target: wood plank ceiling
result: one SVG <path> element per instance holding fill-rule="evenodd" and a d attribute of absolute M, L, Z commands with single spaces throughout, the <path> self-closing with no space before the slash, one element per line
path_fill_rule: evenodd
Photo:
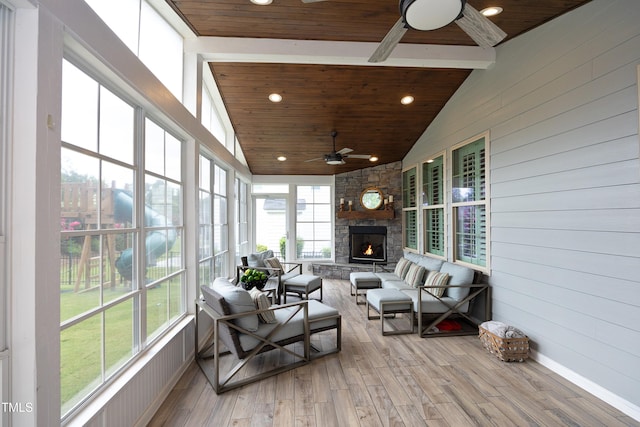
<path fill-rule="evenodd" d="M 315 49 L 341 49 L 339 42 L 362 42 L 362 56 L 368 57 L 399 17 L 398 2 L 393 0 L 335 0 L 307 3 L 297 0 L 275 0 L 268 6 L 258 6 L 247 0 L 166 0 L 194 32 L 200 42 L 195 48 L 208 62 L 251 172 L 260 175 L 329 175 L 373 166 L 367 159 L 348 158 L 345 165 L 331 166 L 322 161 L 305 162 L 332 151 L 332 131 L 337 130 L 336 150 L 349 146 L 355 154 L 372 154 L 380 158 L 376 164 L 392 163 L 403 158 L 472 70 L 458 64 L 449 67 L 393 66 L 384 63 L 355 65 L 340 59 L 334 62 L 314 59 Z M 501 6 L 505 11 L 490 19 L 508 34 L 507 41 L 587 2 L 582 0 L 469 0 L 469 4 L 479 10 L 489 6 Z M 475 46 L 474 42 L 453 22 L 442 29 L 430 31 L 408 30 L 396 51 L 405 44 L 451 46 Z M 259 59 L 261 42 L 266 40 L 279 41 L 313 40 L 326 42 L 287 62 L 279 62 L 276 56 Z M 227 39 L 232 47 L 239 39 L 254 47 L 253 52 L 239 59 L 207 52 L 207 46 L 224 46 Z M 267 98 L 273 91 L 283 96 L 282 103 L 272 103 Z M 411 94 L 416 102 L 402 106 L 400 98 Z M 288 157 L 283 163 L 275 158 L 281 155 Z"/>

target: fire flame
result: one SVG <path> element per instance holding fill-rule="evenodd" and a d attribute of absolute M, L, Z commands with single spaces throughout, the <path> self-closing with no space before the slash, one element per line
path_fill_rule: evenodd
<path fill-rule="evenodd" d="M 364 252 L 365 255 L 373 255 L 373 251 L 371 245 L 368 245 L 368 250 L 367 248 Z"/>

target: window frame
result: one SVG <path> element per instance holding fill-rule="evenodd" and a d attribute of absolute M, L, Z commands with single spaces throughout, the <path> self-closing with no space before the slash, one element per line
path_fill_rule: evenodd
<path fill-rule="evenodd" d="M 103 87 L 133 109 L 133 153 L 131 163 L 113 158 L 101 152 L 99 148 L 88 149 L 61 140 L 61 150 L 68 150 L 104 162 L 130 169 L 132 174 L 134 195 L 131 226 L 123 229 L 102 228 L 72 231 L 65 234 L 61 231 L 59 237 L 108 236 L 125 233 L 130 234 L 133 242 L 132 254 L 138 261 L 133 271 L 135 281 L 124 295 L 107 301 L 101 296 L 97 304 L 75 316 L 59 322 L 59 333 L 100 315 L 102 324 L 100 348 L 102 364 L 99 375 L 78 392 L 84 394 L 61 404 L 61 420 L 65 420 L 73 416 L 75 412 L 117 379 L 120 374 L 130 368 L 142 355 L 145 349 L 156 343 L 188 314 L 186 301 L 187 289 L 184 243 L 181 251 L 180 264 L 177 270 L 165 275 L 152 283 L 146 285 L 144 271 L 146 264 L 144 243 L 148 228 L 145 224 L 145 178 L 150 172 L 145 167 L 145 121 L 149 120 L 180 143 L 180 176 L 179 181 L 162 174 L 150 173 L 153 177 L 161 176 L 166 181 L 179 184 L 181 188 L 179 200 L 180 222 L 178 226 L 167 224 L 163 228 L 179 228 L 184 239 L 184 215 L 186 172 L 184 167 L 185 141 L 174 133 L 166 123 L 156 118 L 152 112 L 144 109 L 139 102 L 125 95 L 126 91 L 122 90 L 108 78 L 103 77 L 86 65 L 86 61 L 79 58 L 71 52 L 66 52 L 63 59 L 95 82 L 98 88 Z M 105 317 L 113 307 L 131 305 L 132 342 L 126 360 L 112 367 L 105 364 L 105 353 L 109 343 L 104 336 L 105 326 Z M 180 302 L 177 315 L 171 318 L 171 309 L 167 307 L 168 318 L 150 335 L 147 330 L 148 323 L 146 302 L 148 293 L 151 289 L 175 279 L 180 278 L 179 291 Z M 167 290 L 167 304 L 171 303 L 174 294 L 169 294 L 168 285 L 159 288 Z M 101 167 L 97 178 L 99 186 L 104 177 Z"/>
<path fill-rule="evenodd" d="M 421 172 L 422 194 L 421 216 L 422 224 L 422 245 L 423 253 L 441 259 L 446 259 L 448 251 L 448 230 L 449 218 L 447 206 L 448 201 L 447 192 L 447 182 L 446 180 L 448 172 L 447 164 L 448 158 L 446 151 L 441 151 L 422 163 Z M 437 253 L 429 251 L 429 236 L 427 216 L 428 212 L 436 210 L 440 211 L 442 216 L 442 248 L 441 253 Z M 429 190 L 425 191 L 425 187 L 429 185 L 428 177 L 426 175 L 425 170 L 430 164 L 435 163 L 439 158 L 443 159 L 439 162 L 441 167 L 440 176 L 441 186 L 440 184 L 441 203 L 429 204 L 428 198 Z"/>
<path fill-rule="evenodd" d="M 295 259 L 298 261 L 326 261 L 334 258 L 333 237 L 329 238 L 330 257 L 311 257 L 307 258 L 303 256 L 301 257 L 298 256 L 298 240 L 300 224 L 312 224 L 312 227 L 315 229 L 316 224 L 323 224 L 328 225 L 329 229 L 333 231 L 333 223 L 332 216 L 334 211 L 333 208 L 332 186 L 328 184 L 300 184 L 295 186 L 294 192 L 295 196 L 295 231 L 294 235 L 296 236 L 295 247 Z M 301 187 L 326 187 L 328 192 L 328 198 L 326 202 L 316 202 L 314 198 L 313 202 L 305 201 L 306 206 L 313 205 L 314 209 L 314 216 L 312 221 L 300 221 L 298 218 L 298 214 L 299 188 Z M 315 215 L 315 206 L 319 205 L 325 206 L 329 209 L 329 213 L 327 221 L 317 221 Z M 314 238 L 313 240 L 315 247 L 315 242 L 327 241 L 327 239 L 322 239 L 322 240 Z M 317 251 L 314 250 L 314 256 Z M 313 192 L 315 196 L 315 188 Z M 314 229 L 314 237 L 316 234 Z"/>
<path fill-rule="evenodd" d="M 449 194 L 451 194 L 451 200 L 448 208 L 451 228 L 451 253 L 450 255 L 452 262 L 478 270 L 486 274 L 490 274 L 491 268 L 490 262 L 491 258 L 490 247 L 490 228 L 491 230 L 490 218 L 490 131 L 485 131 L 451 147 L 449 159 L 449 171 L 447 175 L 449 179 Z M 455 152 L 484 139 L 482 173 L 484 181 L 484 193 L 483 198 L 466 201 L 456 201 L 453 194 L 454 190 L 455 180 L 454 174 L 456 170 L 454 162 L 456 158 Z M 459 251 L 458 232 L 458 213 L 461 208 L 466 208 L 469 207 L 484 207 L 484 236 L 483 241 L 479 245 L 484 245 L 484 264 L 478 264 L 460 259 Z"/>

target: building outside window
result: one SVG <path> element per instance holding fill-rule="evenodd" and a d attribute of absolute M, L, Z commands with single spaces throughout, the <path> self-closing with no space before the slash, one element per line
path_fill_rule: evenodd
<path fill-rule="evenodd" d="M 403 240 L 405 248 L 416 250 L 418 249 L 417 196 L 417 168 L 415 166 L 402 172 L 402 177 L 403 183 L 402 187 L 403 195 L 403 227 L 404 233 Z"/>
<path fill-rule="evenodd" d="M 182 143 L 157 124 L 144 116 L 144 110 L 126 101 L 76 66 L 65 60 L 63 64 L 61 135 L 60 299 L 61 399 L 63 417 L 114 377 L 143 349 L 185 314 L 185 275 L 181 238 L 183 229 L 182 200 Z"/>
<path fill-rule="evenodd" d="M 445 213 L 444 155 L 440 155 L 422 164 L 422 191 L 423 203 L 422 207 L 423 219 L 424 252 L 434 255 L 442 257 L 446 256 Z"/>
<path fill-rule="evenodd" d="M 482 267 L 487 267 L 487 234 L 488 226 L 487 209 L 488 199 L 487 194 L 486 157 L 488 141 L 488 135 L 483 135 L 452 150 L 452 213 L 454 232 L 454 260 Z"/>

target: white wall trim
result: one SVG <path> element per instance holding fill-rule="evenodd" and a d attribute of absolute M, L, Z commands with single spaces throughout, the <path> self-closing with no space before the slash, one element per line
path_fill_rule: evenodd
<path fill-rule="evenodd" d="M 537 362 L 586 391 L 617 409 L 636 420 L 640 422 L 640 407 L 637 406 L 594 382 L 586 378 L 572 370 L 558 363 L 552 359 L 536 351 L 530 350 L 530 357 Z"/>

